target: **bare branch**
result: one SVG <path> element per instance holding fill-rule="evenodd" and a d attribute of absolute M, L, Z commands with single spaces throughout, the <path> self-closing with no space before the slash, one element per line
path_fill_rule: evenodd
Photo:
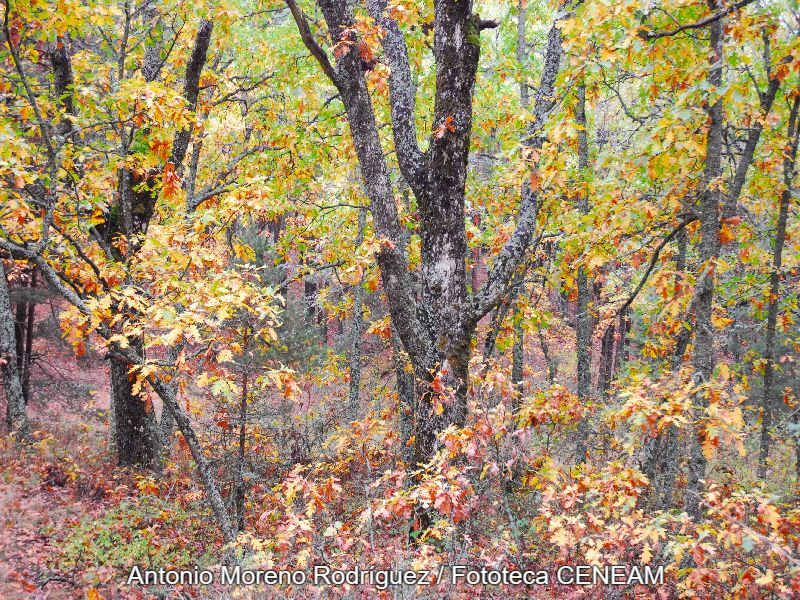
<path fill-rule="evenodd" d="M 311 30 L 305 15 L 300 8 L 295 0 L 286 0 L 286 3 L 289 8 L 296 23 L 302 40 L 307 48 L 319 63 L 324 72 L 334 85 L 338 88 L 339 84 L 338 76 L 325 51 L 317 42 Z"/>
<path fill-rule="evenodd" d="M 702 29 L 710 24 L 723 18 L 729 14 L 738 10 L 754 2 L 756 0 L 741 0 L 731 5 L 713 13 L 696 22 L 679 26 L 671 30 L 659 32 L 644 30 L 639 30 L 638 35 L 643 39 L 649 41 L 653 41 L 661 38 L 673 36 L 685 31 L 698 29 Z"/>

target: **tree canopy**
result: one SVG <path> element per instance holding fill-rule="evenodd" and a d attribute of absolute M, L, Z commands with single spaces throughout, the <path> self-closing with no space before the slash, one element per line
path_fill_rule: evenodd
<path fill-rule="evenodd" d="M 431 569 L 456 564 L 523 570 L 583 564 L 663 566 L 666 578 L 653 587 L 631 582 L 616 590 L 624 596 L 793 597 L 800 594 L 800 372 L 797 152 L 800 139 L 800 11 L 794 1 L 726 1 L 340 0 L 4 0 L 0 55 L 0 358 L 9 435 L 2 450 L 11 473 L 35 464 L 50 487 L 121 476 L 138 482 L 127 498 L 103 491 L 103 522 L 73 525 L 50 568 L 81 570 L 81 585 L 98 596 L 133 563 L 143 566 L 139 537 L 111 553 L 94 533 L 128 531 L 132 522 L 159 523 L 149 564 L 167 567 L 237 563 L 257 568 Z M 108 402 L 75 391 L 76 402 L 100 409 L 99 418 L 74 409 L 63 423 L 51 418 L 42 357 L 60 344 L 45 337 L 45 303 L 58 316 L 58 334 L 81 361 L 81 378 L 99 373 Z M 441 579 L 415 593 L 509 598 L 558 593 L 551 587 L 473 585 Z M 605 596 L 613 587 L 564 585 L 558 590 Z M 307 587 L 283 584 L 283 593 L 305 598 Z M 367 584 L 356 588 L 367 597 L 390 594 Z M 346 596 L 347 588 L 321 586 L 317 593 Z M 84 425 L 77 442 L 67 424 L 76 419 Z"/>

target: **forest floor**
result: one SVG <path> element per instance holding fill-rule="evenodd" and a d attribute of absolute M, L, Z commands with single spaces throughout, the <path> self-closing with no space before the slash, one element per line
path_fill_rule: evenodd
<path fill-rule="evenodd" d="M 0 599 L 58 599 L 115 597 L 113 593 L 97 595 L 80 563 L 73 568 L 64 568 L 63 551 L 76 527 L 83 523 L 90 523 L 119 502 L 131 486 L 120 485 L 120 478 L 131 480 L 131 474 L 114 473 L 107 443 L 108 371 L 102 357 L 90 349 L 83 357 L 77 357 L 71 347 L 61 337 L 56 316 L 61 304 L 57 302 L 43 302 L 37 306 L 37 330 L 35 338 L 32 377 L 32 403 L 29 407 L 35 442 L 25 450 L 19 450 L 4 436 L 0 444 Z M 92 576 L 100 580 L 114 576 L 98 565 Z M 5 414 L 4 397 L 0 403 Z"/>
<path fill-rule="evenodd" d="M 43 303 L 38 306 L 30 412 L 35 442 L 21 451 L 5 434 L 0 436 L 0 600 L 83 599 L 89 600 L 154 597 L 144 591 L 126 588 L 122 584 L 132 565 L 170 565 L 174 567 L 211 562 L 218 535 L 207 513 L 188 452 L 176 444 L 168 472 L 157 478 L 116 468 L 108 442 L 108 373 L 106 361 L 90 347 L 80 358 L 61 337 L 57 319 L 58 303 Z M 548 372 L 539 347 L 528 347 L 529 376 L 542 381 Z M 568 352 L 560 352 L 557 343 L 551 349 L 556 368 L 569 369 Z M 6 410 L 0 389 L 0 413 Z"/>
<path fill-rule="evenodd" d="M 33 486 L 26 485 L 24 478 L 4 479 L 14 474 L 4 468 L 3 474 L 4 480 L 0 482 L 0 511 L 3 534 L 0 538 L 0 597 L 10 599 L 22 598 L 49 599 L 76 598 L 84 595 L 80 585 L 61 574 L 54 572 L 48 565 L 57 548 L 59 540 L 47 533 L 54 528 L 62 529 L 69 523 L 77 522 L 85 516 L 87 507 L 59 490 L 55 491 L 43 485 Z"/>

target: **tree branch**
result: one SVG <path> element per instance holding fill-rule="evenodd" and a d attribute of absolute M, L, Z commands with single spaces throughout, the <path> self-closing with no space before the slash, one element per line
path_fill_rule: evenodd
<path fill-rule="evenodd" d="M 209 462 L 205 455 L 190 421 L 177 402 L 174 389 L 157 376 L 153 375 L 147 380 L 161 399 L 168 411 L 172 414 L 188 445 L 205 488 L 206 494 L 226 542 L 231 542 L 236 539 L 236 530 L 225 506 Z M 12 243 L 4 238 L 0 238 L 0 248 L 8 252 L 15 258 L 34 262 L 51 288 L 57 292 L 86 316 L 92 317 L 92 313 L 82 298 L 74 291 L 62 283 L 57 273 L 41 255 L 31 250 Z M 122 348 L 117 345 L 113 345 L 114 352 L 123 356 L 132 366 L 142 366 L 146 364 L 145 359 L 137 354 L 132 347 Z M 113 333 L 105 323 L 99 323 L 97 333 L 107 341 L 112 337 Z"/>
<path fill-rule="evenodd" d="M 199 92 L 199 83 L 202 71 L 207 59 L 207 55 L 213 28 L 213 22 L 209 20 L 204 20 L 196 34 L 194 47 L 189 61 L 186 67 L 184 91 L 183 96 L 190 110 L 194 113 L 197 107 Z M 173 142 L 172 154 L 170 160 L 174 166 L 177 173 L 181 173 L 192 129 L 191 126 L 178 132 Z"/>
<path fill-rule="evenodd" d="M 416 88 L 412 79 L 406 43 L 403 34 L 395 20 L 386 15 L 387 0 L 368 0 L 368 9 L 373 19 L 383 27 L 385 34 L 382 40 L 382 45 L 390 66 L 389 91 L 393 134 L 399 164 L 402 174 L 417 197 L 427 177 L 423 155 L 419 148 L 415 120 L 415 106 Z"/>
<path fill-rule="evenodd" d="M 629 308 L 643 288 L 653 270 L 663 248 L 671 241 L 688 225 L 698 218 L 694 216 L 686 218 L 677 226 L 658 244 L 644 273 L 639 283 L 635 289 L 616 312 L 617 316 Z"/>
<path fill-rule="evenodd" d="M 647 41 L 653 41 L 661 38 L 673 36 L 679 33 L 690 30 L 701 29 L 718 20 L 723 18 L 729 14 L 738 10 L 754 2 L 756 0 L 741 0 L 729 6 L 715 12 L 693 23 L 682 25 L 674 29 L 660 32 L 650 31 L 642 29 L 638 32 L 639 37 Z"/>
<path fill-rule="evenodd" d="M 300 8 L 295 0 L 285 0 L 295 21 L 303 42 L 306 47 L 318 62 L 326 75 L 338 89 L 339 85 L 338 76 L 325 51 L 317 42 L 311 30 L 305 15 Z"/>
<path fill-rule="evenodd" d="M 522 187 L 522 196 L 515 231 L 497 257 L 484 285 L 472 300 L 472 319 L 476 322 L 496 306 L 502 297 L 508 282 L 522 260 L 530 243 L 534 236 L 539 209 L 538 194 L 525 182 Z M 539 87 L 537 91 L 533 112 L 533 122 L 523 143 L 526 149 L 537 150 L 543 146 L 545 138 L 542 132 L 547 116 L 555 105 L 555 82 L 559 70 L 562 52 L 560 30 L 556 20 L 549 31 L 545 59 Z"/>

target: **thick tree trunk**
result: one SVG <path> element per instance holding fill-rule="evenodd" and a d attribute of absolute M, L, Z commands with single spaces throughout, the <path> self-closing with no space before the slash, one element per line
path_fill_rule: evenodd
<path fill-rule="evenodd" d="M 132 377 L 129 373 L 131 365 L 119 358 L 115 357 L 110 360 L 111 394 L 115 419 L 115 431 L 116 449 L 119 466 L 152 469 L 158 466 L 160 435 L 157 428 L 154 410 L 151 403 L 133 393 Z M 137 353 L 142 354 L 142 343 L 131 343 Z"/>
<path fill-rule="evenodd" d="M 128 376 L 129 366 L 112 360 L 110 365 L 112 418 L 112 447 L 116 448 L 119 464 L 123 466 L 158 468 L 161 464 L 161 442 L 169 439 L 166 434 L 171 433 L 172 423 L 168 411 L 160 430 L 157 426 L 153 406 L 134 396 Z M 135 253 L 138 249 L 137 237 L 146 232 L 155 210 L 157 198 L 151 189 L 157 175 L 156 171 L 146 174 L 144 181 L 129 169 L 121 169 L 118 182 L 119 198 L 119 217 L 109 219 L 105 227 L 106 237 L 122 232 L 128 240 L 128 254 Z M 202 21 L 195 38 L 195 43 L 185 71 L 184 99 L 192 111 L 196 109 L 199 92 L 199 81 L 207 56 L 213 26 L 211 21 Z M 160 45 L 156 43 L 146 47 L 143 68 L 143 73 L 149 82 L 158 78 L 160 70 Z M 190 129 L 177 132 L 174 140 L 170 161 L 177 172 L 181 172 L 189 141 Z M 133 343 L 140 354 L 143 347 L 140 340 Z M 145 11 L 144 19 L 153 18 L 152 11 Z M 115 256 L 116 260 L 124 260 L 124 256 Z"/>
<path fill-rule="evenodd" d="M 397 159 L 403 176 L 416 197 L 420 215 L 421 259 L 419 287 L 411 282 L 403 233 L 370 95 L 366 83 L 351 4 L 342 0 L 318 0 L 333 45 L 346 51 L 336 53 L 335 67 L 317 40 L 296 0 L 286 0 L 304 43 L 336 88 L 344 105 L 377 237 L 386 241 L 376 256 L 394 328 L 412 363 L 419 386 L 416 405 L 413 462 L 420 467 L 432 458 L 437 434 L 450 424 L 462 425 L 466 418 L 468 368 L 472 339 L 478 321 L 502 300 L 512 277 L 523 260 L 535 232 L 538 198 L 532 189 L 523 195 L 515 230 L 497 258 L 484 286 L 470 297 L 467 290 L 466 263 L 465 185 L 472 124 L 473 90 L 480 51 L 480 30 L 498 26 L 472 13 L 472 0 L 435 0 L 433 53 L 436 65 L 436 84 L 432 133 L 427 153 L 422 153 L 418 145 L 414 111 L 415 93 L 405 41 L 398 24 L 386 14 L 386 1 L 368 0 L 369 13 L 384 29 L 382 44 L 390 69 L 389 88 L 392 128 Z M 559 28 L 552 27 L 542 81 L 537 93 L 535 129 L 531 134 L 531 146 L 543 143 L 542 125 L 554 103 L 553 88 L 561 54 Z M 418 526 L 424 529 L 430 513 L 420 514 Z"/>
<path fill-rule="evenodd" d="M 9 290 L 4 267 L 0 259 L 0 366 L 7 405 L 7 414 L 6 418 L 9 432 L 17 434 L 18 440 L 26 440 L 29 436 L 29 427 L 16 350 L 16 338 L 14 328 L 15 321 L 11 306 Z"/>
<path fill-rule="evenodd" d="M 785 187 L 781 194 L 775 237 L 773 243 L 772 267 L 770 277 L 770 290 L 766 323 L 762 408 L 762 420 L 758 468 L 758 477 L 765 480 L 767 473 L 767 464 L 770 448 L 770 431 L 772 420 L 772 414 L 776 400 L 775 396 L 774 367 L 776 360 L 776 328 L 779 309 L 782 260 L 795 171 L 795 163 L 798 145 L 797 137 L 798 131 L 798 111 L 800 107 L 800 99 L 795 99 L 791 111 L 788 126 L 788 147 L 784 155 L 783 166 Z"/>

